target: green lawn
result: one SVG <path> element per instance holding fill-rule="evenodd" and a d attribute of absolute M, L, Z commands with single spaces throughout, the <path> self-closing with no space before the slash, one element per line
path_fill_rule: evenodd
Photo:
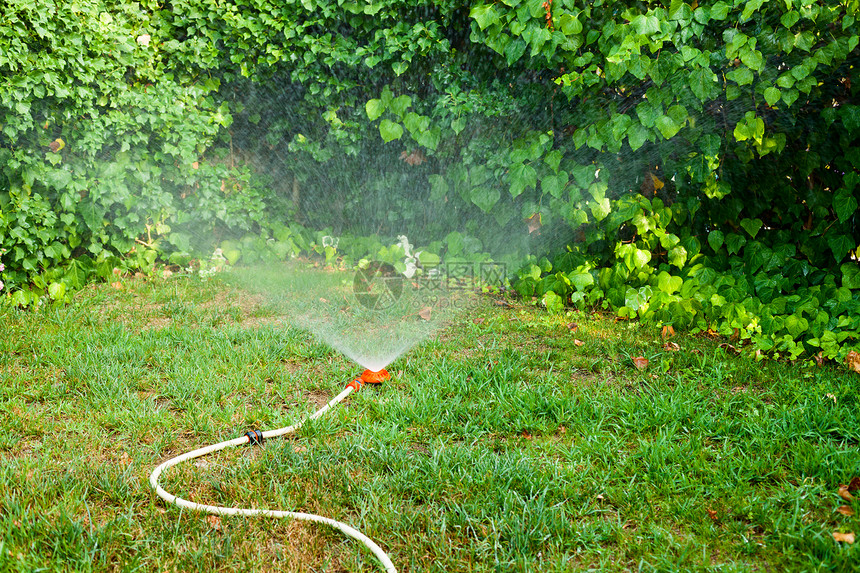
<path fill-rule="evenodd" d="M 552 316 L 523 302 L 501 307 L 488 298 L 458 323 L 391 364 L 392 380 L 378 388 L 365 388 L 293 438 L 271 441 L 261 448 L 228 450 L 167 471 L 162 481 L 167 490 L 196 502 L 305 511 L 346 521 L 382 545 L 401 571 L 836 571 L 860 569 L 860 548 L 834 541 L 832 532 L 860 532 L 860 517 L 839 514 L 838 486 L 860 474 L 858 376 L 845 370 L 768 363 L 730 355 L 717 341 L 676 335 L 679 351 L 665 349 L 657 331 L 595 315 Z M 324 526 L 266 519 L 216 518 L 168 507 L 149 490 L 148 475 L 159 462 L 198 446 L 236 437 L 253 428 L 270 429 L 292 424 L 336 395 L 361 369 L 303 332 L 287 328 L 270 307 L 217 281 L 178 276 L 164 280 L 125 280 L 121 290 L 103 284 L 78 294 L 71 306 L 34 312 L 0 311 L 0 571 L 378 571 L 376 560 L 361 545 Z M 635 369 L 631 357 L 649 358 L 646 370 Z"/>

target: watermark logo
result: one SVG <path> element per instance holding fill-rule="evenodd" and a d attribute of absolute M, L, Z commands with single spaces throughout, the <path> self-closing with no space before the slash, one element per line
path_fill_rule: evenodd
<path fill-rule="evenodd" d="M 363 306 L 371 310 L 385 310 L 395 305 L 403 294 L 406 277 L 400 273 L 390 264 L 377 261 L 372 261 L 363 268 L 358 268 L 353 281 L 353 291 L 358 302 Z"/>
<path fill-rule="evenodd" d="M 359 303 L 370 310 L 382 311 L 391 308 L 399 302 L 405 293 L 409 293 L 409 301 L 415 307 L 434 306 L 458 306 L 465 302 L 464 291 L 477 291 L 483 287 L 496 287 L 503 286 L 507 278 L 507 266 L 503 263 L 484 262 L 476 264 L 465 262 L 451 262 L 422 268 L 420 274 L 398 272 L 392 264 L 374 261 L 357 270 L 353 283 L 353 291 Z"/>

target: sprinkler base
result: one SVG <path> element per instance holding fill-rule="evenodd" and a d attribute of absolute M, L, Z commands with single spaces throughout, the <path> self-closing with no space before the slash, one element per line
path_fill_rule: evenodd
<path fill-rule="evenodd" d="M 368 369 L 363 372 L 361 376 L 362 382 L 369 384 L 380 384 L 386 380 L 390 379 L 390 374 L 384 369 L 374 372 Z"/>

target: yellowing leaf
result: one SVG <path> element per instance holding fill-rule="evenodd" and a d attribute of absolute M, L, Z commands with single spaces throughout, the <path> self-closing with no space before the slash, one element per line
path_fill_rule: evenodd
<path fill-rule="evenodd" d="M 853 544 L 855 540 L 855 536 L 853 532 L 846 533 L 834 532 L 832 534 L 835 541 L 840 542 L 844 542 L 849 544 Z"/>
<path fill-rule="evenodd" d="M 844 360 L 847 366 L 856 372 L 860 374 L 860 355 L 857 351 L 851 350 L 846 356 Z"/>
<path fill-rule="evenodd" d="M 847 516 L 853 516 L 855 513 L 853 509 L 850 506 L 844 505 L 841 506 L 837 508 L 837 510 L 840 514 Z"/>

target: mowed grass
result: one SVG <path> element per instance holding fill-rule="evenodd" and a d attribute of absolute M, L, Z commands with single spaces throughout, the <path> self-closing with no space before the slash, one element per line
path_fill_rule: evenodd
<path fill-rule="evenodd" d="M 168 470 L 161 483 L 172 493 L 202 503 L 307 511 L 347 522 L 381 544 L 401 571 L 843 571 L 860 569 L 858 546 L 834 541 L 832 532 L 860 532 L 860 517 L 836 512 L 840 505 L 860 509 L 836 495 L 839 485 L 860 474 L 858 376 L 841 369 L 757 362 L 728 354 L 715 340 L 675 336 L 680 351 L 667 350 L 655 330 L 597 315 L 552 316 L 523 302 L 500 306 L 488 297 L 460 321 L 391 364 L 392 380 L 378 388 L 365 388 L 293 438 L 269 441 L 263 447 L 229 450 Z M 33 312 L 0 311 L 0 571 L 378 571 L 380 566 L 363 546 L 324 526 L 268 519 L 216 518 L 180 510 L 154 497 L 147 480 L 154 466 L 171 456 L 252 430 L 289 426 L 336 395 L 361 369 L 301 331 L 290 329 L 264 302 L 215 280 L 175 277 L 165 280 L 126 280 L 121 291 L 102 284 L 77 295 L 72 305 Z M 631 357 L 648 357 L 648 369 L 636 370 Z"/>

